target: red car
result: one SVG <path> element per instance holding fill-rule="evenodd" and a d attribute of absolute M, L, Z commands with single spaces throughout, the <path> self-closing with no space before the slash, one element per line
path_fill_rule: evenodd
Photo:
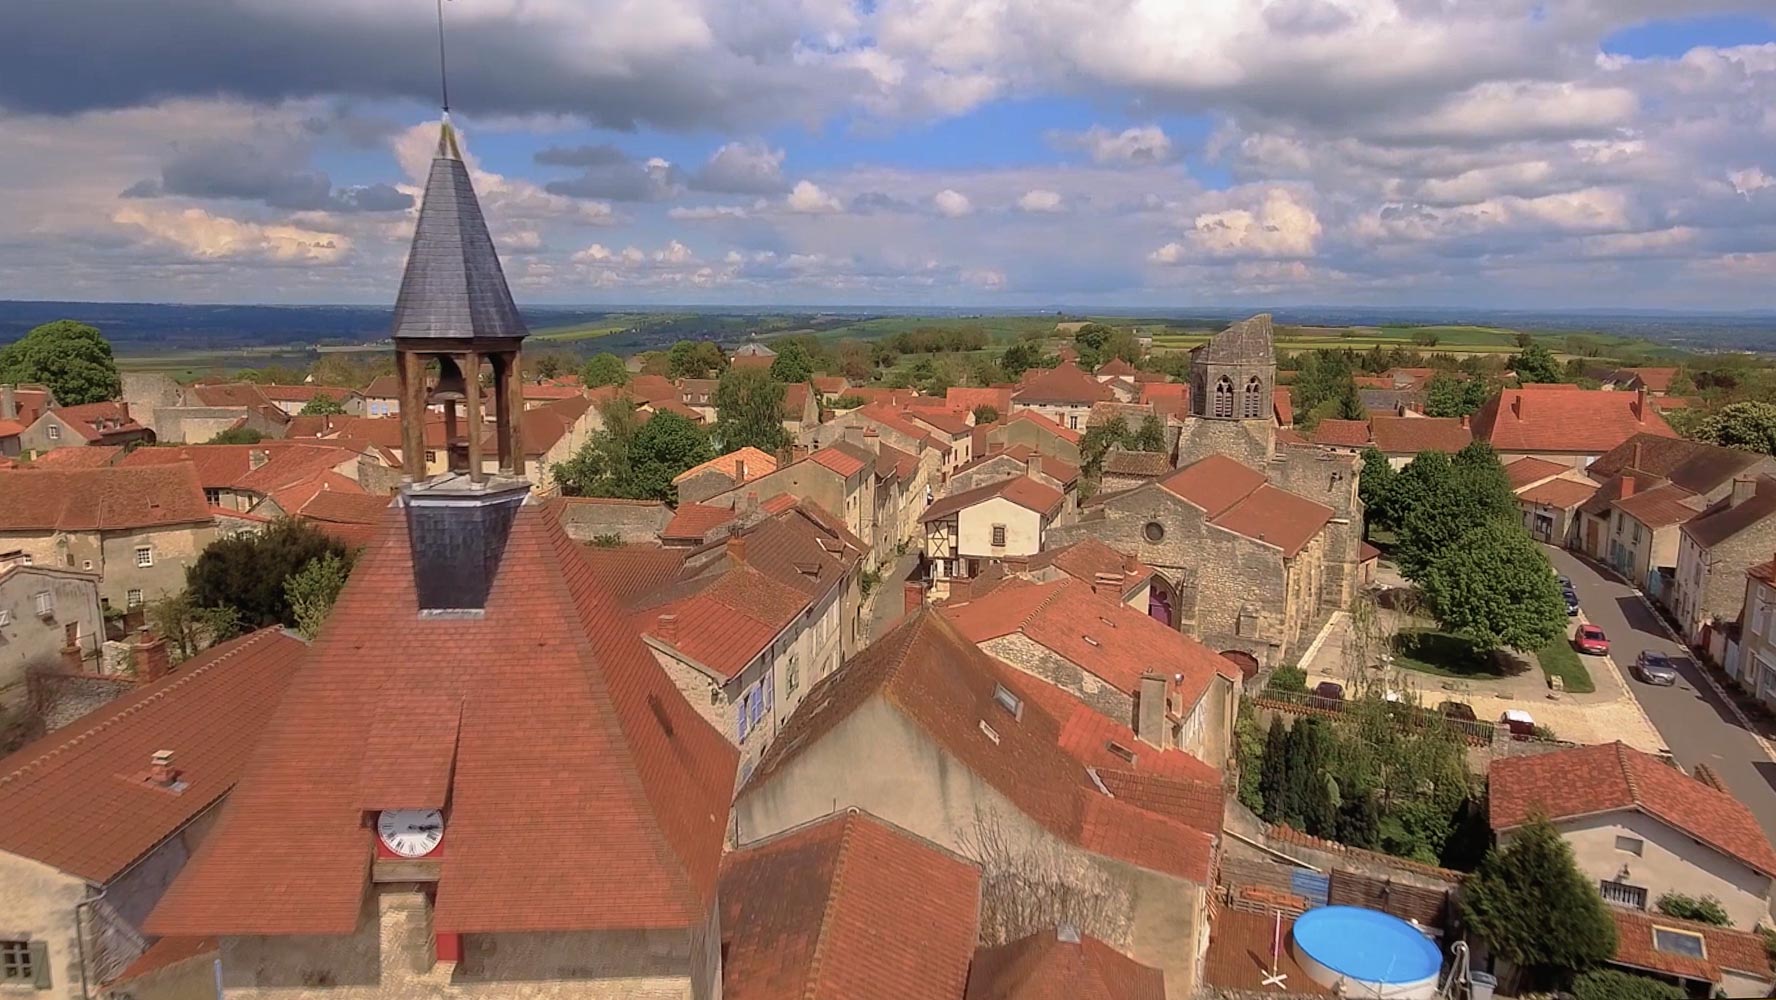
<path fill-rule="evenodd" d="M 1574 645 L 1579 652 L 1592 655 L 1607 655 L 1610 647 L 1609 641 L 1604 631 L 1596 625 L 1586 624 L 1579 627 L 1575 636 Z"/>

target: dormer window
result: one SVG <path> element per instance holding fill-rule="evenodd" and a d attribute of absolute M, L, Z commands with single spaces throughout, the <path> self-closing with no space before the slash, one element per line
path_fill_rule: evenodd
<path fill-rule="evenodd" d="M 1021 718 L 1022 699 L 1010 691 L 1002 685 L 995 685 L 994 699 L 997 704 L 1015 718 Z"/>

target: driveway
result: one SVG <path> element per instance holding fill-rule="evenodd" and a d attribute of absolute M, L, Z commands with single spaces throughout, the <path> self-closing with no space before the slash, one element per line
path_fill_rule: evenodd
<path fill-rule="evenodd" d="M 1749 807 L 1772 839 L 1776 841 L 1776 765 L 1757 737 L 1745 728 L 1733 706 L 1717 693 L 1699 666 L 1682 669 L 1678 683 L 1671 687 L 1652 687 L 1631 678 L 1626 669 L 1643 650 L 1695 657 L 1672 636 L 1634 589 L 1564 550 L 1547 548 L 1555 569 L 1573 579 L 1584 616 L 1604 629 L 1611 641 L 1611 655 L 1627 686 L 1659 732 L 1676 760 L 1687 769 L 1706 762 L 1721 778 L 1731 792 Z M 1596 658 L 1586 657 L 1594 671 L 1601 665 Z"/>

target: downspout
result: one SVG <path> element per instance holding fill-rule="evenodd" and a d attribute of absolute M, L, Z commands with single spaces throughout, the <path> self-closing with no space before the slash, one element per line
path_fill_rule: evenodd
<path fill-rule="evenodd" d="M 76 904 L 74 911 L 78 964 L 80 968 L 81 982 L 81 1000 L 91 1000 L 85 937 L 85 924 L 82 911 L 104 899 L 109 887 L 101 887 L 96 895 L 87 897 Z"/>

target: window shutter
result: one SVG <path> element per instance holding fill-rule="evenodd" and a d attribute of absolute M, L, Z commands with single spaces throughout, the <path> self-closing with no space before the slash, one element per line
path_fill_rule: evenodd
<path fill-rule="evenodd" d="M 34 976 L 34 987 L 38 990 L 46 990 L 51 988 L 52 984 L 47 941 L 30 941 L 29 950 L 31 966 Z"/>

